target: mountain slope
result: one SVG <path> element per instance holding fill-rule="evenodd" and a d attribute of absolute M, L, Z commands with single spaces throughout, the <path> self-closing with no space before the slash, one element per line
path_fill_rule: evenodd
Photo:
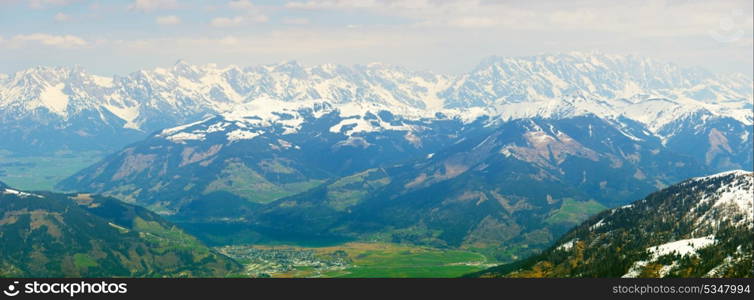
<path fill-rule="evenodd" d="M 663 150 L 659 140 L 634 140 L 605 121 L 593 116 L 558 120 L 517 120 L 470 134 L 429 157 L 393 166 L 372 169 L 333 180 L 312 190 L 258 207 L 245 218 L 254 227 L 261 231 L 305 235 L 343 235 L 357 238 L 379 233 L 390 240 L 447 247 L 495 248 L 501 260 L 515 259 L 519 255 L 536 251 L 551 243 L 555 237 L 602 209 L 621 205 L 675 181 L 703 171 L 703 167 L 687 157 Z"/>
<path fill-rule="evenodd" d="M 751 169 L 753 140 L 750 96 L 745 78 L 722 76 L 640 58 L 591 54 L 565 54 L 515 58 L 491 58 L 469 73 L 458 77 L 432 76 L 380 65 L 348 68 L 333 66 L 305 67 L 292 63 L 239 70 L 177 64 L 173 69 L 139 73 L 145 79 L 133 89 L 154 86 L 151 101 L 177 102 L 178 98 L 164 98 L 169 90 L 194 95 L 182 98 L 194 112 L 233 108 L 196 122 L 161 130 L 59 183 L 61 189 L 102 193 L 140 204 L 184 222 L 238 222 L 274 232 L 359 236 L 393 229 L 422 231 L 420 240 L 441 245 L 468 246 L 485 241 L 491 247 L 525 247 L 533 253 L 593 211 L 622 204 L 681 179 L 733 168 Z M 205 84 L 222 84 L 209 95 Z M 496 199 L 498 203 L 481 201 L 476 207 L 471 199 Z M 518 188 L 530 184 L 541 187 L 534 191 Z M 222 104 L 212 99 L 225 92 Z M 287 219 L 293 227 L 274 219 Z"/>
<path fill-rule="evenodd" d="M 209 277 L 226 276 L 241 269 L 237 263 L 211 250 L 189 235 L 148 210 L 109 198 L 86 194 L 60 194 L 45 192 L 25 192 L 12 189 L 0 183 L 0 263 L 3 267 L 0 276 L 23 277 L 171 277 Z"/>
<path fill-rule="evenodd" d="M 752 244 L 754 224 L 754 177 L 751 172 L 732 171 L 709 176 L 690 179 L 649 195 L 644 199 L 623 207 L 609 210 L 594 216 L 559 239 L 555 245 L 541 254 L 519 262 L 493 268 L 479 273 L 474 276 L 493 277 L 501 276 L 510 277 L 752 277 Z"/>
<path fill-rule="evenodd" d="M 142 204 L 160 212 L 177 213 L 182 209 L 200 211 L 189 205 L 199 205 L 206 208 L 214 206 L 216 210 L 236 205 L 231 210 L 237 217 L 245 206 L 250 208 L 255 203 L 264 203 L 305 191 L 318 185 L 329 179 L 425 156 L 450 144 L 466 133 L 482 128 L 482 124 L 446 117 L 401 116 L 374 105 L 351 105 L 335 108 L 324 102 L 292 103 L 268 99 L 243 106 L 232 113 L 225 114 L 199 122 L 160 131 L 144 141 L 136 143 L 61 182 L 60 187 L 64 189 L 105 193 Z M 225 215 L 217 211 L 216 216 Z"/>

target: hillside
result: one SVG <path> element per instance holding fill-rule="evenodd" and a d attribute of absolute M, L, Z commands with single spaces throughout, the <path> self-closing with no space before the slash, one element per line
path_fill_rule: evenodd
<path fill-rule="evenodd" d="M 0 184 L 0 271 L 1 277 L 224 277 L 240 270 L 240 265 L 208 248 L 196 239 L 148 210 L 110 198 L 86 194 L 61 194 L 45 192 L 29 192 L 19 191 Z"/>
<path fill-rule="evenodd" d="M 605 211 L 591 218 L 560 238 L 556 244 L 541 254 L 515 263 L 499 266 L 471 275 L 485 277 L 753 277 L 752 257 L 754 190 L 754 177 L 751 172 L 732 171 L 709 176 L 690 179 L 651 194 L 645 198 L 626 206 Z"/>

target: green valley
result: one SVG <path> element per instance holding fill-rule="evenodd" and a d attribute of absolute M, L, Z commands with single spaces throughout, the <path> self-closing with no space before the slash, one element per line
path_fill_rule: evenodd
<path fill-rule="evenodd" d="M 84 168 L 96 162 L 104 157 L 104 153 L 97 151 L 78 152 L 66 151 L 59 151 L 51 155 L 39 156 L 21 156 L 2 150 L 0 153 L 0 180 L 14 187 L 25 190 L 56 190 L 54 187 L 58 182 L 74 174 Z"/>
<path fill-rule="evenodd" d="M 306 247 L 286 245 L 256 245 L 215 247 L 217 251 L 237 260 L 246 266 L 246 275 L 257 277 L 296 278 L 322 277 L 327 278 L 451 278 L 482 270 L 496 264 L 480 253 L 459 249 L 444 249 L 404 244 L 373 242 L 349 242 L 333 246 L 321 247 Z"/>

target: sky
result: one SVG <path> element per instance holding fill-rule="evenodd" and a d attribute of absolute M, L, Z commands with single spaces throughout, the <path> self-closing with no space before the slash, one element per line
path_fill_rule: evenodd
<path fill-rule="evenodd" d="M 305 65 L 331 63 L 351 65 L 378 62 L 403 66 L 410 69 L 455 74 L 468 72 L 487 56 L 524 56 L 575 51 L 639 55 L 687 66 L 698 66 L 719 73 L 739 72 L 752 77 L 754 51 L 752 1 L 642 0 L 607 1 L 577 0 L 504 1 L 464 0 L 288 0 L 269 1 L 227 0 L 214 1 L 142 0 L 0 0 L 0 73 L 10 73 L 37 66 L 81 66 L 92 73 L 102 75 L 126 74 L 142 69 L 170 66 L 180 59 L 196 64 L 208 64 L 248 66 L 295 60 Z"/>

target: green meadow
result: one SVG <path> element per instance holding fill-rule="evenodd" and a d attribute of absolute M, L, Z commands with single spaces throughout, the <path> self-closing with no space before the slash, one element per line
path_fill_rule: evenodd
<path fill-rule="evenodd" d="M 305 248 L 300 249 L 311 249 L 321 253 L 327 253 L 337 250 L 344 250 L 352 261 L 348 267 L 342 270 L 337 270 L 314 274 L 310 268 L 301 268 L 289 273 L 273 275 L 277 277 L 324 277 L 347 278 L 451 278 L 485 269 L 496 264 L 481 254 L 463 250 L 440 249 L 427 247 L 388 243 L 362 243 L 355 242 L 329 247 Z"/>

